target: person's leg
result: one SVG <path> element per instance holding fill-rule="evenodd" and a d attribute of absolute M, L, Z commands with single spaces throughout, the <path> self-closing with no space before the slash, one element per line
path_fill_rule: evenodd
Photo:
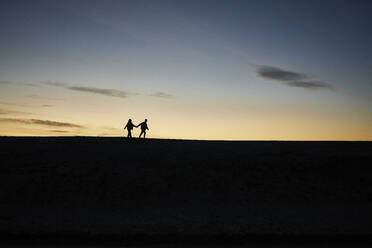
<path fill-rule="evenodd" d="M 140 139 L 141 137 L 143 133 L 143 132 L 142 130 L 139 136 Z"/>
<path fill-rule="evenodd" d="M 131 130 L 128 130 L 128 136 L 126 137 L 131 138 L 132 137 Z"/>
<path fill-rule="evenodd" d="M 144 131 L 144 138 L 146 138 L 146 131 Z"/>

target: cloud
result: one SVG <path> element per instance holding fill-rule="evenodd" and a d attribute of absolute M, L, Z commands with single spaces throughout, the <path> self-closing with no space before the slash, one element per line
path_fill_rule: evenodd
<path fill-rule="evenodd" d="M 15 114 L 30 114 L 32 113 L 18 111 L 6 109 L 1 109 L 0 107 L 0 115 Z"/>
<path fill-rule="evenodd" d="M 62 98 L 55 98 L 42 96 L 35 94 L 28 94 L 30 95 L 25 95 L 25 97 L 35 99 L 49 100 L 58 101 L 65 100 Z"/>
<path fill-rule="evenodd" d="M 12 81 L 6 80 L 2 80 L 4 81 L 0 81 L 0 86 L 1 84 L 6 85 L 10 84 L 17 85 L 22 85 L 32 87 L 40 87 L 40 84 L 36 83 L 28 82 Z"/>
<path fill-rule="evenodd" d="M 54 81 L 48 80 L 44 81 L 41 81 L 40 83 L 51 86 L 62 87 L 68 87 L 68 85 L 64 83 Z"/>
<path fill-rule="evenodd" d="M 54 121 L 49 120 L 33 119 L 23 119 L 5 118 L 0 118 L 0 122 L 6 122 L 24 124 L 30 124 L 46 126 L 55 127 L 60 127 L 79 128 L 83 128 L 83 126 L 71 123 Z"/>
<path fill-rule="evenodd" d="M 49 81 L 43 81 L 40 83 L 51 86 L 60 87 L 70 90 L 76 91 L 85 92 L 96 94 L 106 95 L 107 96 L 123 98 L 127 98 L 130 94 L 129 92 L 120 90 L 92 87 L 73 86 L 69 86 L 69 85 L 64 83 L 51 81 L 47 80 Z"/>
<path fill-rule="evenodd" d="M 309 78 L 306 74 L 289 71 L 283 70 L 279 68 L 268 66 L 258 66 L 257 70 L 258 76 L 259 76 L 266 79 L 278 81 L 282 81 L 301 80 Z"/>
<path fill-rule="evenodd" d="M 102 136 L 109 136 L 116 135 L 121 132 L 122 128 L 118 128 L 107 126 L 101 126 L 102 132 L 101 132 L 97 135 Z"/>
<path fill-rule="evenodd" d="M 319 80 L 315 80 L 310 76 L 304 73 L 295 72 L 291 71 L 284 70 L 280 68 L 264 65 L 252 65 L 256 68 L 257 76 L 265 79 L 281 83 L 282 84 L 291 87 L 301 88 L 311 90 L 321 89 L 332 90 L 336 90 L 333 86 L 326 82 Z"/>
<path fill-rule="evenodd" d="M 126 98 L 130 95 L 130 93 L 126 91 L 117 90 L 113 89 L 109 89 L 90 87 L 86 87 L 70 86 L 72 87 L 67 87 L 68 89 L 76 91 L 88 92 L 91 93 L 104 95 L 113 97 Z"/>
<path fill-rule="evenodd" d="M 167 93 L 161 92 L 155 92 L 157 93 L 149 94 L 149 96 L 161 98 L 165 98 L 169 99 L 175 97 L 172 95 Z"/>
<path fill-rule="evenodd" d="M 4 115 L 14 113 L 14 111 L 7 110 L 1 109 L 0 110 L 0 115 Z"/>
<path fill-rule="evenodd" d="M 104 129 L 108 131 L 119 131 L 122 129 L 107 126 L 102 126 L 102 129 Z"/>
<path fill-rule="evenodd" d="M 61 122 L 46 120 L 34 119 L 30 119 L 26 121 L 28 121 L 32 123 L 33 124 L 44 125 L 48 126 L 63 127 L 69 127 L 78 128 L 82 128 L 82 126 L 80 125 L 75 124 L 71 123 Z"/>
<path fill-rule="evenodd" d="M 285 83 L 286 85 L 292 87 L 296 87 L 308 89 L 327 89 L 334 90 L 334 87 L 329 84 L 325 82 L 319 81 L 291 81 Z"/>
<path fill-rule="evenodd" d="M 47 130 L 54 133 L 71 133 L 69 131 L 65 130 Z"/>
<path fill-rule="evenodd" d="M 18 103 L 8 102 L 0 101 L 0 104 L 3 105 L 12 106 L 25 107 L 29 107 L 29 105 Z"/>
<path fill-rule="evenodd" d="M 57 87 L 61 87 L 70 90 L 84 92 L 104 95 L 112 97 L 126 98 L 130 96 L 137 95 L 142 95 L 137 93 L 133 93 L 126 91 L 114 89 L 100 88 L 94 87 L 72 86 L 65 83 L 46 80 L 48 81 L 41 81 L 40 83 L 47 85 Z M 147 96 L 163 98 L 167 98 L 169 99 L 174 97 L 173 95 L 163 92 L 157 92 L 152 94 L 148 94 Z"/>
<path fill-rule="evenodd" d="M 40 87 L 40 85 L 36 83 L 25 83 L 24 85 L 32 87 Z"/>

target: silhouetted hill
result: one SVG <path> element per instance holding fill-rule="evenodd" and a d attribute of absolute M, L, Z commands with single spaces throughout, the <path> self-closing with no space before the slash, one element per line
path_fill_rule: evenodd
<path fill-rule="evenodd" d="M 328 142 L 206 141 L 171 140 L 79 137 L 15 138 L 3 136 L 0 140 L 1 165 L 0 170 L 0 236 L 5 237 L 107 237 L 123 239 L 144 239 L 149 236 L 153 241 L 158 237 L 184 239 L 191 237 L 205 237 L 209 239 L 272 236 L 343 236 L 372 236 L 372 142 Z"/>

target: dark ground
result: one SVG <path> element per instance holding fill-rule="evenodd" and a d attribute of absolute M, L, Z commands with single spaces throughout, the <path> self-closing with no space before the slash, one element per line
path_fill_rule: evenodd
<path fill-rule="evenodd" d="M 27 138 L 1 137 L 0 142 L 0 236 L 2 241 L 10 242 L 16 240 L 46 242 L 58 240 L 78 242 L 104 242 L 108 241 L 155 243 L 171 242 L 190 243 L 202 243 L 225 242 L 230 243 L 272 241 L 314 242 L 327 240 L 340 241 L 371 241 L 372 234 L 372 142 L 281 142 L 259 141 L 245 142 L 162 140 L 145 140 L 118 138 L 67 137 L 63 138 Z"/>

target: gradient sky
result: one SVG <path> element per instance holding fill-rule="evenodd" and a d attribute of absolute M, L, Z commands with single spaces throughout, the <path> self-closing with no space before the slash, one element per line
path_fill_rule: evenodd
<path fill-rule="evenodd" d="M 117 136 L 126 135 L 122 129 L 130 117 L 136 125 L 147 117 L 150 130 L 148 136 L 154 138 L 210 139 L 229 140 L 372 140 L 372 62 L 371 1 L 315 1 L 287 0 L 227 1 L 122 1 L 36 0 L 32 1 L 4 0 L 0 2 L 0 135 L 34 135 L 49 136 L 72 135 Z M 133 135 L 140 134 L 137 128 Z"/>

